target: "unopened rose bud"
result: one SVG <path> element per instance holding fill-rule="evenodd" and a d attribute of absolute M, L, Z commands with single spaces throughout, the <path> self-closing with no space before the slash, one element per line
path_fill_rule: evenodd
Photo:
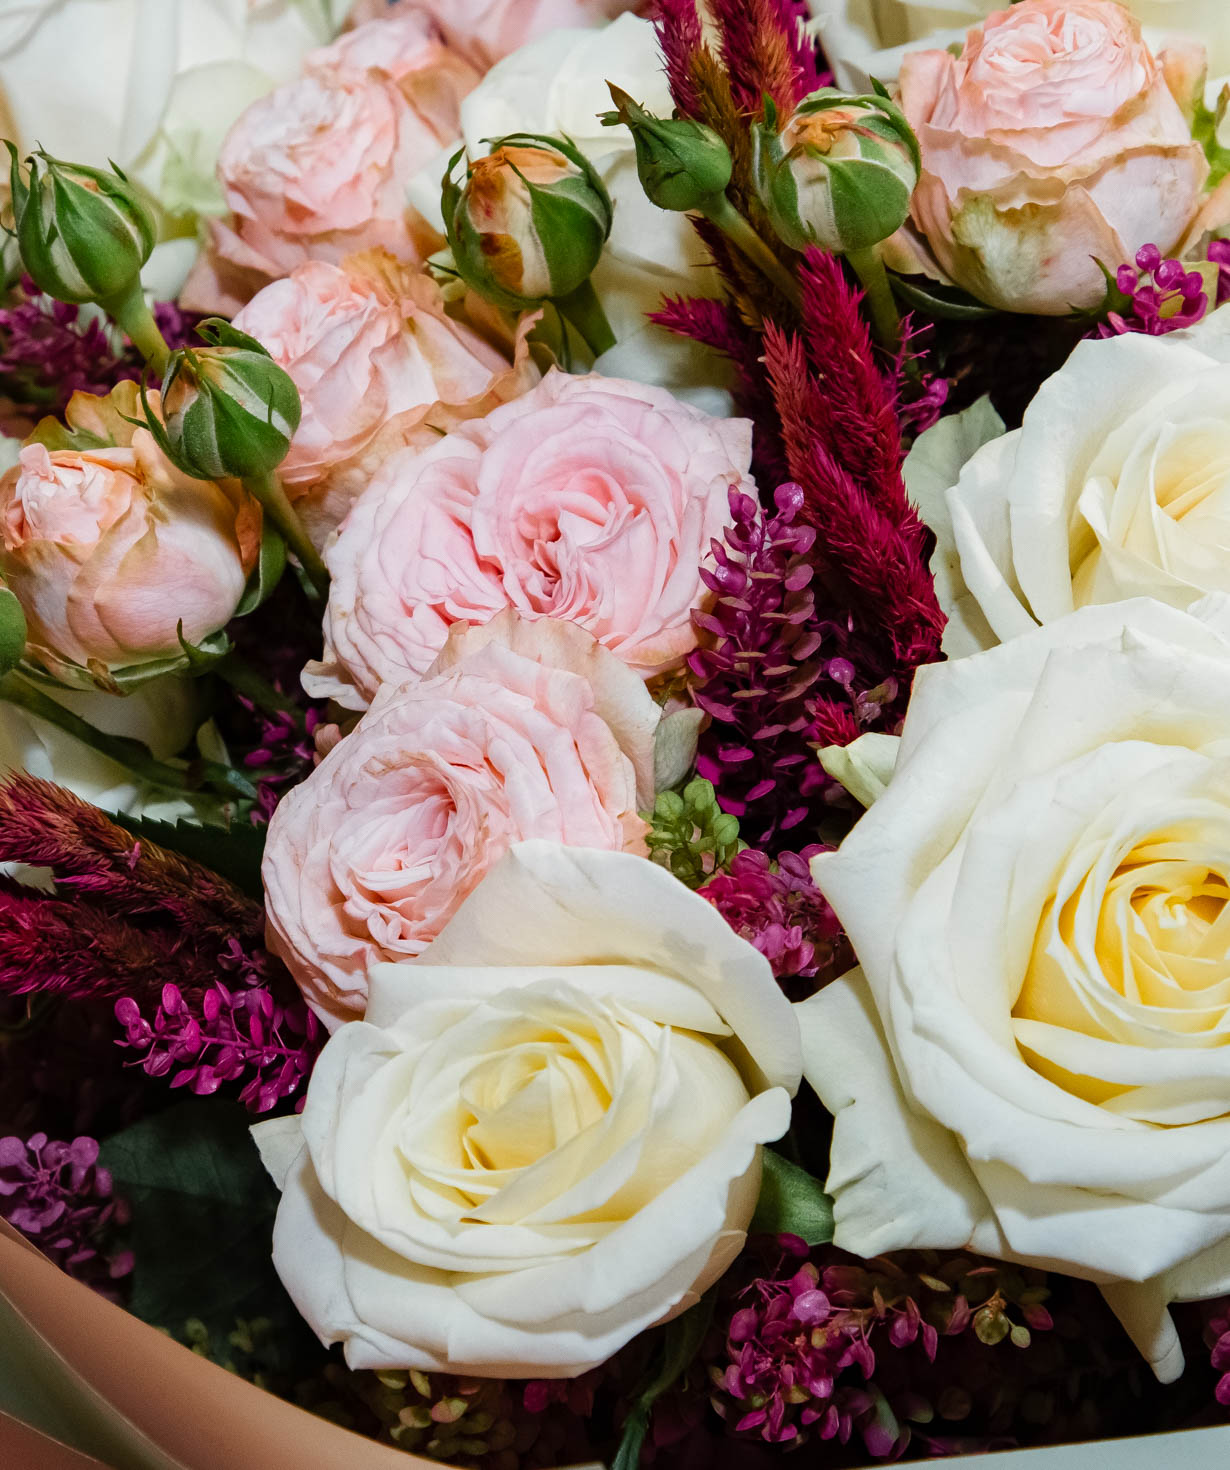
<path fill-rule="evenodd" d="M 184 349 L 172 354 L 162 388 L 162 423 L 152 416 L 148 425 L 169 458 L 185 473 L 207 480 L 230 478 L 255 481 L 271 474 L 284 458 L 301 415 L 300 397 L 290 377 L 257 341 L 219 319 L 209 319 L 197 329 L 208 345 L 200 349 Z"/>
<path fill-rule="evenodd" d="M 41 291 L 65 303 L 102 303 L 105 307 L 125 296 L 139 283 L 140 271 L 152 252 L 156 237 L 153 220 L 135 188 L 119 170 L 105 170 L 60 161 L 40 151 L 27 160 L 29 179 L 23 179 L 18 154 L 12 143 L 6 141 L 11 161 L 10 176 L 15 232 L 24 267 Z"/>
<path fill-rule="evenodd" d="M 760 199 L 781 240 L 796 250 L 817 246 L 840 254 L 864 250 L 891 236 L 905 222 L 921 167 L 918 143 L 902 112 L 892 101 L 879 95 L 853 96 L 825 87 L 805 98 L 782 126 L 771 103 L 764 121 L 753 128 L 755 180 Z"/>
<path fill-rule="evenodd" d="M 442 206 L 448 238 L 459 274 L 475 291 L 513 311 L 570 296 L 584 285 L 597 264 L 612 225 L 612 204 L 598 174 L 580 151 L 563 140 L 520 133 L 497 141 L 489 155 L 467 162 L 463 183 L 453 177 L 462 153 L 454 155 L 444 181 Z"/>
<path fill-rule="evenodd" d="M 660 208 L 673 211 L 704 211 L 715 197 L 723 195 L 732 177 L 732 160 L 726 144 L 712 128 L 689 119 L 659 119 L 635 102 L 630 95 L 612 83 L 607 83 L 616 109 L 601 119 L 606 126 L 627 125 L 635 144 L 639 179 L 648 198 Z"/>

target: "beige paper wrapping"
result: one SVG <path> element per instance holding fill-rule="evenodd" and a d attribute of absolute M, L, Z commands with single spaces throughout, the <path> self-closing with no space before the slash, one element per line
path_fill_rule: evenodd
<path fill-rule="evenodd" d="M 440 1470 L 439 1464 L 357 1436 L 272 1396 L 198 1356 L 65 1275 L 0 1220 L 0 1372 L 24 1376 L 25 1397 L 41 1406 L 43 1425 L 89 1454 L 76 1453 L 0 1415 L 0 1465 L 29 1470 L 212 1470 L 394 1470 Z"/>

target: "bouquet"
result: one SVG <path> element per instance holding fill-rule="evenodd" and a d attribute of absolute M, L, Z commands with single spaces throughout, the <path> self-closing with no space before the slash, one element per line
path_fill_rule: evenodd
<path fill-rule="evenodd" d="M 818 1467 L 974 1453 L 1222 1423 L 1230 1397 L 1230 320 L 1230 28 L 1218 5 L 1080 0 L 869 9 L 850 0 L 419 0 L 145 7 L 64 2 L 0 18 L 10 172 L 0 337 L 0 1280 L 26 1317 L 72 1288 L 91 1362 L 173 1363 L 143 1390 L 178 1420 L 193 1353 L 247 1383 L 203 1378 L 196 1422 L 243 1416 L 253 1465 L 278 1441 L 373 1467 L 403 1453 L 462 1468 L 767 1466 L 800 1446 Z M 116 63 L 99 95 L 94 53 Z"/>

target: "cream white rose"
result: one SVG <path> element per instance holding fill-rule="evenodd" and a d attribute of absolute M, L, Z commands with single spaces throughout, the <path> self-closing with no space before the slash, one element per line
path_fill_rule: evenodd
<path fill-rule="evenodd" d="M 113 160 L 139 177 L 172 212 L 222 207 L 213 175 L 218 150 L 229 126 L 250 103 L 298 73 L 301 57 L 329 38 L 344 9 L 339 0 L 0 0 L 0 132 L 27 149 L 39 144 L 56 156 L 103 167 Z"/>
<path fill-rule="evenodd" d="M 991 440 L 973 454 L 946 493 L 937 479 L 935 446 L 961 441 L 963 428 L 944 421 L 922 437 L 906 466 L 907 487 L 938 539 L 932 566 L 941 603 L 950 620 L 942 645 L 949 656 L 960 656 L 1021 635 L 1085 606 L 1147 595 L 1176 607 L 1187 607 L 1208 592 L 1230 592 L 1230 308 L 1222 308 L 1192 330 L 1157 338 L 1136 334 L 1080 344 L 1062 369 L 1042 385 L 1018 430 Z"/>
<path fill-rule="evenodd" d="M 607 81 L 613 81 L 658 115 L 671 116 L 673 105 L 652 23 L 627 13 L 601 31 L 556 30 L 528 44 L 497 63 L 461 104 L 463 139 L 472 156 L 487 154 L 487 140 L 518 132 L 567 136 L 594 164 L 615 204 L 612 232 L 592 279 L 619 345 L 598 368 L 611 376 L 627 376 L 682 392 L 699 391 L 698 405 L 712 412 L 730 412 L 729 399 L 714 396 L 727 374 L 715 356 L 646 323 L 646 314 L 658 309 L 664 295 L 713 295 L 720 285 L 703 245 L 685 216 L 657 208 L 647 200 L 639 181 L 632 137 L 625 127 L 604 128 L 597 119 L 608 107 Z M 417 208 L 439 215 L 440 181 L 448 152 L 416 180 L 410 195 Z"/>
<path fill-rule="evenodd" d="M 516 846 L 488 875 L 417 963 L 373 967 L 367 1018 L 336 1030 L 317 1063 L 301 1119 L 279 1120 L 253 1130 L 272 1173 L 285 1176 L 273 1244 L 275 1265 L 300 1311 L 326 1344 L 341 1341 L 352 1368 L 408 1367 L 496 1376 L 573 1376 L 605 1360 L 645 1327 L 687 1309 L 740 1250 L 760 1186 L 760 1146 L 785 1132 L 801 1066 L 798 1025 L 765 960 L 702 900 L 646 858 L 535 841 Z"/>
<path fill-rule="evenodd" d="M 861 91 L 872 75 L 886 83 L 895 79 L 903 53 L 908 50 L 943 48 L 962 41 L 967 29 L 1007 6 L 1008 0 L 850 0 L 809 0 L 818 35 L 841 86 Z M 1223 0 L 1119 0 L 1144 25 L 1150 48 L 1181 42 L 1202 44 L 1208 51 L 1210 74 L 1217 79 L 1230 72 L 1230 10 Z"/>
<path fill-rule="evenodd" d="M 1230 1284 L 1230 740 L 1230 599 L 1216 595 L 1188 614 L 1145 599 L 1088 609 L 973 658 L 920 669 L 890 784 L 836 853 L 815 859 L 812 874 L 849 932 L 863 968 L 801 1006 L 806 1074 L 836 1118 L 828 1189 L 834 1194 L 838 1245 L 865 1256 L 906 1247 L 964 1248 L 1096 1280 L 1163 1380 L 1178 1376 L 1183 1358 L 1165 1302 L 1222 1293 Z"/>

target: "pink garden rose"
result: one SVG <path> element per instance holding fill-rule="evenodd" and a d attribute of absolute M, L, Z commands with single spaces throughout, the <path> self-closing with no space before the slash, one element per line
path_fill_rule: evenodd
<path fill-rule="evenodd" d="M 416 16 L 372 22 L 306 59 L 304 77 L 258 100 L 243 113 L 224 141 L 217 168 L 232 220 L 211 222 L 210 252 L 189 281 L 182 300 L 199 309 L 236 309 L 262 285 L 312 258 L 337 263 L 356 251 L 378 246 L 414 263 L 439 246 L 440 236 L 405 201 L 405 184 L 460 134 L 460 102 L 478 80 L 477 72 L 440 42 L 432 28 Z"/>
<path fill-rule="evenodd" d="M 942 50 L 907 53 L 900 72 L 901 103 L 922 147 L 923 173 L 913 201 L 913 219 L 943 273 L 984 302 L 1005 310 L 1054 315 L 1098 304 L 1105 283 L 1096 260 L 1113 269 L 1149 242 L 1168 252 L 1180 241 L 1198 209 L 1209 168 L 1171 86 L 1187 101 L 1196 87 L 1190 53 L 1155 60 L 1144 43 L 1139 22 L 1114 0 L 1024 0 L 970 30 L 960 58 Z"/>
<path fill-rule="evenodd" d="M 392 457 L 355 504 L 325 556 L 333 580 L 325 621 L 325 657 L 304 671 L 305 688 L 353 709 L 364 709 L 384 683 L 398 684 L 427 670 L 455 621 L 484 622 L 508 605 L 527 618 L 556 618 L 578 623 L 644 677 L 674 669 L 697 642 L 690 615 L 708 599 L 699 571 L 726 520 L 731 486 L 755 493 L 749 475 L 752 430 L 749 421 L 718 419 L 680 402 L 664 389 L 596 375 L 574 376 L 553 370 L 525 396 L 459 428 L 427 451 L 407 450 Z"/>
<path fill-rule="evenodd" d="M 178 625 L 192 644 L 221 628 L 233 615 L 256 559 L 260 533 L 259 511 L 238 486 L 199 481 L 181 474 L 162 455 L 149 431 L 127 425 L 119 414 L 138 412 L 136 387 L 129 382 L 104 401 L 78 393 L 67 409 L 71 425 L 121 442 L 87 450 L 50 450 L 37 442 L 22 449 L 19 462 L 0 481 L 0 576 L 21 602 L 27 621 L 31 654 L 52 671 L 63 671 L 64 663 L 122 668 L 181 653 Z"/>
<path fill-rule="evenodd" d="M 646 826 L 636 812 L 653 801 L 653 740 L 660 712 L 640 679 L 578 627 L 546 620 L 527 622 L 508 611 L 482 628 L 456 625 L 441 656 L 422 681 L 384 689 L 354 731 L 335 745 L 306 782 L 287 793 L 271 821 L 263 866 L 271 947 L 283 958 L 312 1006 L 330 1026 L 363 1013 L 371 964 L 415 957 L 431 942 L 486 872 L 515 842 L 537 837 L 584 847 L 645 853 Z"/>
<path fill-rule="evenodd" d="M 532 386 L 538 377 L 521 334 L 512 363 L 471 328 L 446 315 L 439 288 L 423 273 L 405 268 L 383 252 L 364 252 L 337 266 L 321 261 L 309 261 L 263 289 L 235 318 L 235 325 L 259 340 L 296 383 L 302 402 L 303 415 L 279 474 L 315 542 L 321 546 L 374 472 L 375 463 L 409 443 L 432 444 L 455 423 L 483 413 Z"/>
<path fill-rule="evenodd" d="M 647 9 L 641 0 L 395 0 L 361 0 L 352 13 L 354 20 L 367 21 L 381 15 L 414 15 L 428 18 L 439 30 L 447 44 L 481 70 L 486 71 L 500 59 L 547 32 L 562 28 L 597 27 L 628 11 Z"/>

